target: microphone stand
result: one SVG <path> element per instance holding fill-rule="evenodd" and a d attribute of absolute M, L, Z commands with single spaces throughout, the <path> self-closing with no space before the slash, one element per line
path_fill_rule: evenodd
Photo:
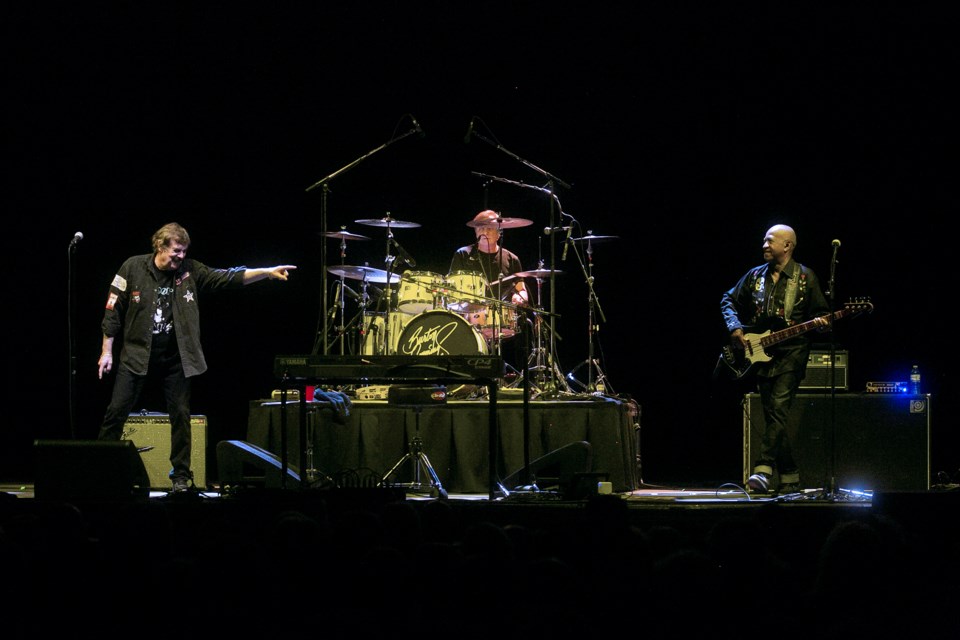
<path fill-rule="evenodd" d="M 835 476 L 836 440 L 836 344 L 833 329 L 835 306 L 835 273 L 837 261 L 837 251 L 840 245 L 839 241 L 834 240 L 831 260 L 827 295 L 829 304 L 828 329 L 830 336 L 830 387 L 831 391 L 830 414 L 830 450 L 828 459 L 827 480 L 825 484 L 827 491 L 827 496 L 837 496 L 837 485 Z"/>
<path fill-rule="evenodd" d="M 550 195 L 549 225 L 552 229 L 555 225 L 554 208 L 556 197 L 552 187 L 557 184 L 567 189 L 572 189 L 570 185 L 551 173 L 508 150 L 500 144 L 488 138 L 471 128 L 469 133 L 545 177 L 547 181 L 547 188 L 538 189 Z M 551 233 L 550 244 L 550 359 L 555 360 L 556 353 L 555 332 L 556 291 L 555 282 L 556 258 L 556 244 Z M 562 376 L 556 382 L 565 388 L 569 392 L 570 390 Z M 558 368 L 553 365 L 552 370 Z"/>
<path fill-rule="evenodd" d="M 422 133 L 418 125 L 413 129 L 382 144 L 306 188 L 305 193 L 322 186 L 321 211 L 321 233 L 325 234 L 327 230 L 328 209 L 327 204 L 330 181 L 361 163 L 369 157 L 381 151 L 392 144 L 411 135 Z M 323 327 L 322 335 L 314 345 L 311 353 L 316 356 L 322 344 L 322 351 L 325 356 L 329 353 L 329 344 L 326 327 L 326 321 L 328 312 L 327 293 L 327 275 L 326 270 L 327 260 L 325 243 L 321 243 L 321 278 L 322 306 L 318 328 Z"/>
<path fill-rule="evenodd" d="M 76 305 L 76 296 L 74 284 L 74 256 L 77 244 L 76 237 L 70 243 L 68 249 L 68 312 L 67 316 L 68 326 L 69 372 L 69 418 L 71 439 L 76 439 L 76 390 L 77 386 L 76 381 L 77 366 L 74 318 Z"/>

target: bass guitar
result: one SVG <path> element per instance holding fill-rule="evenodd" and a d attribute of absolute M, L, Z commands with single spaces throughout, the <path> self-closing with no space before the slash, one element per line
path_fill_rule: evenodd
<path fill-rule="evenodd" d="M 744 350 L 734 349 L 731 345 L 723 346 L 720 361 L 727 365 L 728 372 L 736 379 L 740 379 L 749 373 L 756 364 L 770 361 L 771 357 L 766 351 L 766 349 L 785 340 L 795 337 L 815 329 L 826 327 L 833 321 L 873 310 L 873 304 L 865 299 L 858 299 L 847 303 L 839 310 L 781 330 L 756 333 L 744 332 L 746 344 Z"/>

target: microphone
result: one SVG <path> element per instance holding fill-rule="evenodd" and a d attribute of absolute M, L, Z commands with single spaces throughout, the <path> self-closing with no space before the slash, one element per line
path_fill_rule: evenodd
<path fill-rule="evenodd" d="M 475 121 L 475 117 L 470 120 L 467 132 L 464 138 L 464 143 L 467 144 L 470 142 L 473 132 Z"/>
<path fill-rule="evenodd" d="M 396 247 L 400 254 L 402 259 L 411 267 L 416 267 L 416 262 L 410 255 L 395 239 L 391 239 L 392 244 Z"/>
<path fill-rule="evenodd" d="M 69 247 L 72 248 L 76 246 L 76 244 L 84 238 L 84 234 L 78 230 L 74 235 L 70 242 Z"/>
<path fill-rule="evenodd" d="M 415 128 L 415 131 L 420 134 L 421 137 L 425 137 L 425 133 L 420 126 L 416 118 L 411 113 L 410 115 L 411 121 Z"/>
<path fill-rule="evenodd" d="M 345 284 L 341 285 L 346 294 L 350 296 L 351 299 L 356 300 L 360 299 L 360 295 L 355 291 Z"/>
<path fill-rule="evenodd" d="M 561 261 L 565 261 L 570 244 L 572 244 L 571 239 L 573 225 L 567 227 L 567 233 L 566 237 L 564 241 L 564 246 L 562 254 Z"/>
<path fill-rule="evenodd" d="M 555 233 L 564 231 L 568 231 L 573 228 L 570 226 L 562 226 L 558 227 L 545 227 L 543 231 L 544 235 L 548 236 Z"/>
<path fill-rule="evenodd" d="M 831 245 L 835 248 L 839 248 L 841 245 L 841 241 L 838 239 L 833 239 Z"/>

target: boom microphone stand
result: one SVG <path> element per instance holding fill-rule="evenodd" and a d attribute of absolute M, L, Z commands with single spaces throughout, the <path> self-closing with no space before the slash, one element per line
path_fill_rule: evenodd
<path fill-rule="evenodd" d="M 471 173 L 479 176 L 538 190 L 549 195 L 549 225 L 551 229 L 555 226 L 555 214 L 556 198 L 553 188 L 556 184 L 568 189 L 572 188 L 569 184 L 545 170 L 511 152 L 497 142 L 486 138 L 475 130 L 475 122 L 485 123 L 475 115 L 471 120 L 464 142 L 469 142 L 471 136 L 475 136 L 490 145 L 543 176 L 547 181 L 547 187 L 537 187 L 520 182 L 507 180 L 474 172 Z M 551 236 L 550 247 L 550 270 L 550 352 L 551 358 L 555 358 L 556 350 L 555 338 L 556 298 L 555 276 L 556 264 L 556 240 Z M 561 376 L 555 383 L 555 387 L 562 387 L 569 392 L 569 387 Z M 561 261 L 566 259 L 566 247 L 561 257 Z M 565 243 L 569 243 L 569 231 Z"/>
<path fill-rule="evenodd" d="M 413 124 L 414 128 L 401 135 L 393 137 L 385 143 L 377 147 L 323 178 L 306 188 L 304 192 L 308 192 L 322 186 L 321 213 L 321 233 L 327 234 L 327 204 L 330 181 L 356 166 L 366 159 L 396 142 L 416 133 L 422 136 L 423 132 L 413 115 L 407 114 L 403 118 L 409 116 Z M 318 328 L 318 338 L 312 350 L 312 354 L 317 354 L 321 346 L 324 355 L 329 354 L 329 344 L 326 327 L 326 320 L 328 316 L 327 287 L 327 276 L 326 272 L 327 262 L 325 242 L 321 247 L 321 282 L 322 306 Z"/>

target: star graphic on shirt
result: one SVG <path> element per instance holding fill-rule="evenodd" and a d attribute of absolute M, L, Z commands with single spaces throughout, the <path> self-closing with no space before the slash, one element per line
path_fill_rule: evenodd
<path fill-rule="evenodd" d="M 193 292 L 189 290 L 183 296 L 187 302 L 193 302 L 194 296 Z"/>

